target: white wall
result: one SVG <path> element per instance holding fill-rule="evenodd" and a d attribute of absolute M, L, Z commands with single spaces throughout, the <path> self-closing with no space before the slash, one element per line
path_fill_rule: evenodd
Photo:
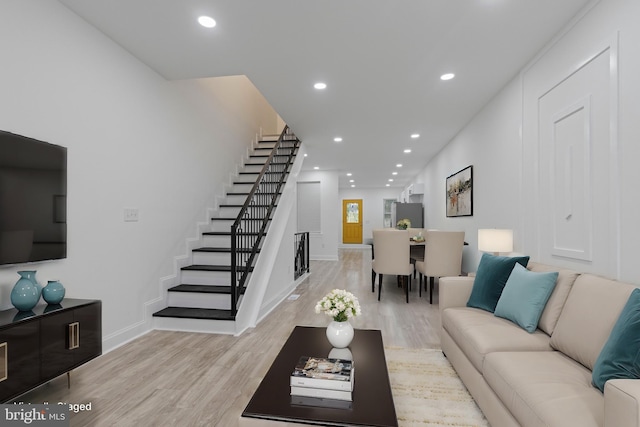
<path fill-rule="evenodd" d="M 514 250 L 553 264 L 615 277 L 636 283 L 640 282 L 640 272 L 636 266 L 637 243 L 640 239 L 640 226 L 636 218 L 640 207 L 637 187 L 640 177 L 638 162 L 640 158 L 640 123 L 637 119 L 640 112 L 638 97 L 640 90 L 640 31 L 636 22 L 640 12 L 640 3 L 632 0 L 603 0 L 592 4 L 582 17 L 572 24 L 489 103 L 426 167 L 414 181 L 425 183 L 425 218 L 427 227 L 466 231 L 465 239 L 471 244 L 465 251 L 463 270 L 474 271 L 480 258 L 477 248 L 477 228 L 514 228 Z M 609 150 L 606 158 L 592 157 L 594 171 L 603 169 L 606 162 L 606 179 L 593 180 L 593 192 L 609 195 L 608 200 L 595 200 L 610 206 L 597 224 L 606 224 L 607 233 L 594 233 L 594 245 L 608 247 L 610 259 L 595 259 L 589 262 L 573 260 L 553 255 L 548 244 L 552 231 L 540 225 L 540 221 L 553 206 L 535 202 L 551 200 L 549 187 L 540 185 L 540 171 L 546 170 L 549 159 L 532 157 L 540 149 L 536 133 L 535 105 L 543 87 L 549 90 L 576 71 L 602 47 L 610 50 L 610 104 L 604 113 L 593 110 L 593 114 L 607 114 L 605 121 L 611 122 Z M 446 177 L 468 165 L 474 165 L 474 213 L 472 217 L 446 218 L 444 208 L 444 182 Z"/>
<path fill-rule="evenodd" d="M 366 243 L 368 239 L 372 239 L 372 232 L 374 229 L 383 228 L 383 214 L 384 208 L 383 203 L 383 199 L 397 199 L 400 192 L 398 188 L 388 188 L 386 187 L 377 189 L 361 188 L 357 188 L 340 189 L 339 194 L 340 204 L 339 208 L 340 210 L 339 215 L 342 216 L 342 200 L 347 199 L 363 199 L 363 243 Z M 340 227 L 338 237 L 340 243 L 342 243 L 342 221 L 340 221 Z"/>
<path fill-rule="evenodd" d="M 536 215 L 526 241 L 526 249 L 544 261 L 555 259 L 560 251 L 566 252 L 561 261 L 566 265 L 608 276 L 638 282 L 640 275 L 635 267 L 637 250 L 636 244 L 640 231 L 637 220 L 630 212 L 638 208 L 636 183 L 640 177 L 637 166 L 640 150 L 637 141 L 640 131 L 636 117 L 638 113 L 640 33 L 636 19 L 640 12 L 640 3 L 632 1 L 609 0 L 600 2 L 548 51 L 523 73 L 524 114 L 523 121 L 525 152 L 540 156 L 539 179 L 524 179 L 525 189 L 538 187 L 537 193 L 541 201 L 562 195 L 562 204 L 571 206 L 557 206 L 557 210 L 572 209 L 574 216 L 567 219 L 551 209 L 543 211 L 525 207 L 525 212 Z M 578 124 L 579 133 L 572 141 L 574 154 L 584 150 L 586 156 L 571 162 L 574 170 L 585 170 L 585 189 L 580 191 L 579 183 L 564 182 L 566 167 L 557 173 L 551 189 L 545 180 L 544 167 L 545 128 L 550 118 L 545 116 L 545 110 L 555 103 L 566 108 L 576 105 L 576 101 L 589 107 Z M 574 226 L 580 229 L 564 236 L 565 229 Z M 547 233 L 532 233 L 536 229 L 545 229 Z M 553 173 L 552 164 L 547 168 Z"/>
<path fill-rule="evenodd" d="M 301 172 L 298 178 L 298 182 L 321 182 L 321 226 L 322 228 L 320 233 L 310 233 L 310 258 L 313 260 L 338 260 L 338 253 L 339 231 L 341 227 L 341 204 L 338 193 L 338 176 L 336 172 L 330 171 L 309 171 L 305 172 Z"/>
<path fill-rule="evenodd" d="M 477 228 L 513 228 L 515 232 L 515 247 L 518 248 L 520 238 L 517 228 L 520 222 L 520 214 L 519 205 L 521 200 L 519 179 L 520 171 L 521 144 L 519 134 L 520 118 L 519 109 L 521 99 L 517 79 L 507 85 L 427 166 L 415 181 L 425 183 L 425 193 L 423 197 L 425 209 L 425 228 L 458 231 L 465 231 L 465 240 L 470 244 L 464 248 L 463 271 L 475 271 L 479 258 L 477 251 Z M 446 217 L 445 177 L 473 164 L 473 216 L 459 217 Z"/>
<path fill-rule="evenodd" d="M 102 299 L 103 303 L 103 335 L 113 346 L 145 325 L 144 303 L 159 297 L 159 278 L 175 273 L 174 257 L 187 253 L 185 239 L 196 236 L 196 222 L 206 220 L 206 209 L 211 206 L 261 128 L 274 128 L 278 120 L 268 104 L 245 77 L 233 77 L 207 80 L 167 82 L 56 1 L 5 1 L 0 4 L 0 49 L 3 58 L 0 74 L 0 129 L 47 141 L 68 147 L 68 256 L 66 260 L 28 265 L 29 269 L 37 269 L 39 282 L 57 277 L 65 286 L 69 297 Z M 0 267 L 0 308 L 10 308 L 9 291 L 18 278 L 17 272 L 27 265 Z M 139 222 L 123 222 L 124 207 L 137 207 L 141 213 Z"/>

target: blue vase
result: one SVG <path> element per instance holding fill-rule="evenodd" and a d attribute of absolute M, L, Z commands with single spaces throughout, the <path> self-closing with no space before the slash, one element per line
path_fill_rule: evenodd
<path fill-rule="evenodd" d="M 29 311 L 36 306 L 40 297 L 38 289 L 34 284 L 35 279 L 33 271 L 21 271 L 17 273 L 22 277 L 15 283 L 10 295 L 11 302 L 14 306 L 14 307 L 20 311 Z M 28 277 L 33 275 L 33 280 Z"/>
<path fill-rule="evenodd" d="M 45 301 L 49 304 L 59 304 L 63 299 L 65 295 L 65 289 L 63 285 L 58 281 L 48 281 L 48 283 L 42 290 L 42 296 Z"/>
<path fill-rule="evenodd" d="M 36 277 L 36 272 L 35 270 L 32 270 L 28 271 L 19 271 L 18 273 L 22 275 L 31 281 L 33 285 L 37 288 L 38 294 L 38 299 L 41 297 L 42 287 L 37 281 L 35 275 Z"/>

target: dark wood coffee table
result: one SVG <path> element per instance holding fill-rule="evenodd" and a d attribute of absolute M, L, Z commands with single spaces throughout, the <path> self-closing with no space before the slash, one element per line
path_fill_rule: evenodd
<path fill-rule="evenodd" d="M 240 421 L 240 426 L 301 425 L 398 427 L 397 419 L 389 379 L 381 334 L 379 330 L 368 330 L 356 329 L 354 338 L 349 348 L 353 356 L 355 375 L 352 405 L 350 409 L 296 405 L 290 395 L 290 375 L 300 356 L 328 356 L 332 348 L 325 335 L 325 328 L 320 328 L 296 326 L 243 412 Z"/>

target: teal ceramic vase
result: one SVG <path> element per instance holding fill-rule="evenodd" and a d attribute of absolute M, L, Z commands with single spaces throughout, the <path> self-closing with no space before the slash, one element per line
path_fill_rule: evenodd
<path fill-rule="evenodd" d="M 29 311 L 36 306 L 40 297 L 38 289 L 34 284 L 35 280 L 35 272 L 31 271 L 21 271 L 17 273 L 21 276 L 13 288 L 10 295 L 11 302 L 15 308 L 21 311 Z M 33 280 L 29 278 L 33 276 Z"/>
<path fill-rule="evenodd" d="M 38 301 L 42 295 L 42 291 L 43 287 L 37 282 L 36 275 L 36 271 L 31 270 L 33 271 L 24 271 L 21 273 L 25 273 L 26 277 L 30 280 L 37 289 L 38 293 Z"/>
<path fill-rule="evenodd" d="M 52 281 L 48 281 L 48 283 L 42 290 L 42 296 L 45 301 L 49 304 L 59 304 L 63 299 L 65 295 L 65 289 L 63 285 L 58 281 L 54 280 Z"/>

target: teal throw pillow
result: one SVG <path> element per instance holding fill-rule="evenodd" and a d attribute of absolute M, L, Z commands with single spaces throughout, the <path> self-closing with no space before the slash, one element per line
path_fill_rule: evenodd
<path fill-rule="evenodd" d="M 517 324 L 531 334 L 537 329 L 538 323 L 547 302 L 555 287 L 559 272 L 531 272 L 521 265 L 516 263 L 508 279 L 496 306 L 494 314 L 499 317 L 505 318 Z"/>
<path fill-rule="evenodd" d="M 640 379 L 640 289 L 634 289 L 615 324 L 609 337 L 597 359 L 592 372 L 592 384 L 604 392 L 604 387 L 607 380 L 612 379 Z"/>
<path fill-rule="evenodd" d="M 470 297 L 467 303 L 468 307 L 479 308 L 493 313 L 507 281 L 515 264 L 518 263 L 524 267 L 528 266 L 529 256 L 515 257 L 508 257 L 496 256 L 484 253 L 479 264 Z"/>

